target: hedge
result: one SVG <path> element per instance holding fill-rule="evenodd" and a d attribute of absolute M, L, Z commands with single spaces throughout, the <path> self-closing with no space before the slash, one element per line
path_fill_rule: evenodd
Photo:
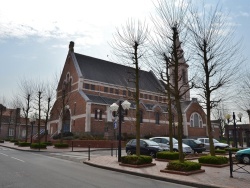
<path fill-rule="evenodd" d="M 215 153 L 222 154 L 226 154 L 226 150 L 217 149 L 216 151 L 215 149 Z"/>
<path fill-rule="evenodd" d="M 40 149 L 38 148 L 42 149 L 46 149 L 47 145 L 45 144 L 39 143 L 41 144 L 37 143 L 32 143 L 30 146 L 30 148 L 35 149 Z"/>
<path fill-rule="evenodd" d="M 148 164 L 152 163 L 152 157 L 150 156 L 141 155 L 139 156 L 133 155 L 130 155 L 126 156 L 122 156 L 121 158 L 121 162 L 125 164 L 131 164 L 135 165 Z"/>
<path fill-rule="evenodd" d="M 162 152 L 158 152 L 157 151 L 156 158 L 161 159 L 176 160 L 180 159 L 179 158 L 179 152 L 171 152 L 167 151 L 163 151 Z"/>
<path fill-rule="evenodd" d="M 201 164 L 197 163 L 198 162 L 186 161 L 182 162 L 178 161 L 170 161 L 167 166 L 166 169 L 168 170 L 183 171 L 187 171 L 200 170 L 201 168 Z"/>
<path fill-rule="evenodd" d="M 212 164 L 220 164 L 218 165 L 223 164 L 227 164 L 228 162 L 228 158 L 223 156 L 203 156 L 198 159 L 199 163 Z"/>
<path fill-rule="evenodd" d="M 56 143 L 53 145 L 57 148 L 65 148 L 69 147 L 69 144 L 65 143 Z"/>
<path fill-rule="evenodd" d="M 230 151 L 235 152 L 239 151 L 239 148 L 225 148 L 226 151 L 232 150 Z"/>
<path fill-rule="evenodd" d="M 20 147 L 28 147 L 32 144 L 29 142 L 19 142 L 18 145 Z"/>
<path fill-rule="evenodd" d="M 54 144 L 51 142 L 42 142 L 42 144 L 46 144 L 48 146 L 52 146 Z"/>

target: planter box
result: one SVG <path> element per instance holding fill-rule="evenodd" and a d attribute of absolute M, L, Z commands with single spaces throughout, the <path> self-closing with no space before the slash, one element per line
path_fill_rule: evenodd
<path fill-rule="evenodd" d="M 123 166 L 135 168 L 141 168 L 154 166 L 157 164 L 153 163 L 145 164 L 138 165 L 128 164 L 121 163 L 118 165 Z"/>
<path fill-rule="evenodd" d="M 169 170 L 163 169 L 165 170 L 160 170 L 160 172 L 169 173 L 175 174 L 188 176 L 189 175 L 201 173 L 205 172 L 205 170 L 204 169 L 189 171 L 185 172 L 183 171 L 179 171 Z"/>
<path fill-rule="evenodd" d="M 203 166 L 210 167 L 214 167 L 219 168 L 226 167 L 230 165 L 229 163 L 225 164 L 210 164 L 202 163 L 198 163 L 201 164 Z"/>

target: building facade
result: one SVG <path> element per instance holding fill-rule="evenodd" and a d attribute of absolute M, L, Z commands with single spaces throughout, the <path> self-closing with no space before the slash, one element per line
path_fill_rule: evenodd
<path fill-rule="evenodd" d="M 48 130 L 51 137 L 61 132 L 71 132 L 77 135 L 85 134 L 98 135 L 104 136 L 108 138 L 113 138 L 117 131 L 115 124 L 116 118 L 110 110 L 110 105 L 122 101 L 127 100 L 131 103 L 131 107 L 127 115 L 123 118 L 121 131 L 124 136 L 129 135 L 135 135 L 135 103 L 133 99 L 135 91 L 134 83 L 131 80 L 131 74 L 135 70 L 130 67 L 95 58 L 80 54 L 74 52 L 74 43 L 70 41 L 69 49 L 57 89 L 57 98 L 51 110 L 49 126 Z M 140 70 L 139 74 L 140 76 L 139 86 L 140 90 L 140 123 L 141 137 L 150 136 L 165 136 L 169 134 L 169 126 L 174 127 L 174 134 L 177 133 L 177 123 L 169 125 L 168 118 L 168 108 L 166 95 L 161 92 L 165 90 L 161 81 L 159 81 L 152 71 L 148 71 Z M 183 124 L 184 128 L 184 136 L 192 138 L 207 136 L 206 115 L 196 99 L 191 99 L 188 92 L 182 103 L 182 110 L 183 114 L 177 114 L 173 105 L 174 119 L 177 120 L 178 115 L 182 115 L 184 120 Z M 187 76 L 188 66 L 184 65 L 181 72 Z M 218 130 L 215 128 L 215 137 Z"/>

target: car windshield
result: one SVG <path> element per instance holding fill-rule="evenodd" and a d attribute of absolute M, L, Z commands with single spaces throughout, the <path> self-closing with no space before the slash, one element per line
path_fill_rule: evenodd
<path fill-rule="evenodd" d="M 197 144 L 202 144 L 202 142 L 198 140 L 192 140 Z"/>
<path fill-rule="evenodd" d="M 148 145 L 149 146 L 159 146 L 159 144 L 153 141 L 149 140 L 144 140 Z"/>
<path fill-rule="evenodd" d="M 215 139 L 213 139 L 214 144 L 215 143 L 219 143 L 220 142 Z"/>
<path fill-rule="evenodd" d="M 172 138 L 173 140 L 173 144 L 178 144 L 178 140 L 174 138 Z"/>

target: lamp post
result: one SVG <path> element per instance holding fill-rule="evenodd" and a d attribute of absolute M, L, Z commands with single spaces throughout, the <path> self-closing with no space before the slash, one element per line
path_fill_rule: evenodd
<path fill-rule="evenodd" d="M 113 112 L 117 112 L 117 110 L 118 112 L 118 114 L 116 113 L 116 115 L 115 116 L 119 115 L 119 129 L 118 136 L 119 134 L 118 150 L 118 162 L 121 162 L 121 123 L 123 118 L 122 118 L 124 114 L 123 113 L 122 109 L 124 110 L 128 110 L 130 107 L 131 103 L 129 103 L 126 99 L 122 104 L 122 101 L 119 101 L 119 106 L 115 103 L 114 103 L 111 105 L 110 106 L 111 111 Z"/>
<path fill-rule="evenodd" d="M 235 114 L 233 111 L 233 119 L 231 120 L 230 121 L 231 115 L 229 114 L 226 115 L 226 119 L 227 119 L 229 125 L 229 122 L 233 122 L 234 130 L 233 131 L 234 143 L 236 148 L 238 148 L 237 143 L 237 136 L 236 132 L 237 134 L 236 130 L 237 132 L 236 127 L 236 122 L 241 122 L 241 119 L 243 115 L 244 114 L 240 113 L 238 115 L 239 120 L 236 120 Z"/>
<path fill-rule="evenodd" d="M 36 120 L 35 116 L 32 116 L 29 120 L 31 124 L 31 136 L 30 141 L 31 139 L 31 143 L 32 145 L 33 137 L 33 126 L 36 121 Z"/>

